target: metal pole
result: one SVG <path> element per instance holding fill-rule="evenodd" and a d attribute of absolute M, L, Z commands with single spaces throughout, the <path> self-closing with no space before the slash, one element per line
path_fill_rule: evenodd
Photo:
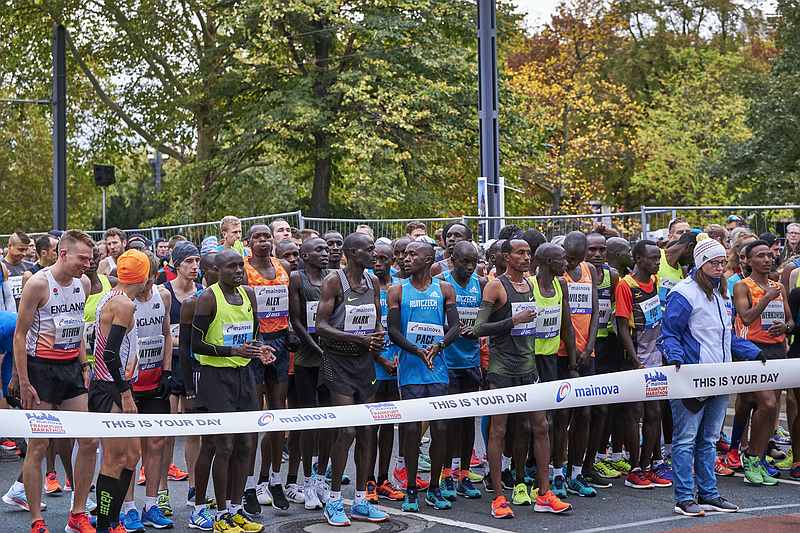
<path fill-rule="evenodd" d="M 478 0 L 478 43 L 479 85 L 480 160 L 480 175 L 488 180 L 487 195 L 487 213 L 489 217 L 501 217 L 500 199 L 501 197 L 499 177 L 499 141 L 497 65 L 496 36 L 496 0 Z M 489 218 L 488 238 L 496 237 L 500 228 L 500 218 Z"/>
<path fill-rule="evenodd" d="M 67 174 L 66 115 L 66 100 L 67 96 L 66 77 L 66 30 L 64 26 L 54 23 L 53 28 L 52 57 L 53 61 L 53 177 L 53 208 L 52 217 L 54 229 L 67 230 L 67 201 L 66 178 Z"/>
<path fill-rule="evenodd" d="M 156 192 L 160 192 L 161 188 L 162 174 L 162 155 L 160 151 L 156 150 L 155 155 L 154 167 L 155 181 L 155 188 Z"/>
<path fill-rule="evenodd" d="M 642 205 L 640 208 L 640 217 L 642 232 L 641 238 L 644 240 L 647 238 L 647 215 L 646 206 Z"/>
<path fill-rule="evenodd" d="M 104 232 L 106 229 L 106 187 L 101 187 L 102 193 L 102 228 Z"/>

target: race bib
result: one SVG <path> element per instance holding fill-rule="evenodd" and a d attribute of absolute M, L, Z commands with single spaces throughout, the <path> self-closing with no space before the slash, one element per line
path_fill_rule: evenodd
<path fill-rule="evenodd" d="M 778 322 L 785 322 L 784 304 L 782 299 L 777 299 L 769 302 L 761 314 L 761 326 L 762 330 L 767 330 L 774 324 Z"/>
<path fill-rule="evenodd" d="M 95 323 L 85 323 L 84 335 L 85 349 L 88 354 L 94 354 L 95 334 Z"/>
<path fill-rule="evenodd" d="M 179 343 L 180 328 L 180 324 L 179 323 L 177 324 L 171 324 L 170 327 L 170 334 L 173 340 L 173 343 L 175 347 L 177 347 Z"/>
<path fill-rule="evenodd" d="M 600 327 L 606 327 L 610 321 L 611 313 L 611 299 L 599 299 L 598 302 L 598 321 Z"/>
<path fill-rule="evenodd" d="M 444 336 L 444 330 L 442 326 L 437 324 L 433 324 L 413 322 L 409 322 L 407 325 L 406 337 L 414 344 L 422 348 L 426 348 L 434 343 L 443 341 Z"/>
<path fill-rule="evenodd" d="M 222 328 L 223 336 L 223 346 L 240 346 L 253 339 L 253 322 L 247 322 L 245 323 L 233 323 L 223 324 Z"/>
<path fill-rule="evenodd" d="M 528 336 L 536 334 L 537 317 L 532 321 L 514 325 L 511 331 L 511 336 Z M 512 316 L 522 311 L 529 310 L 538 311 L 535 302 L 511 302 L 511 310 Z"/>
<path fill-rule="evenodd" d="M 345 305 L 345 316 L 344 331 L 348 333 L 360 335 L 366 335 L 374 332 L 377 320 L 375 304 L 365 304 L 363 305 L 357 305 L 353 306 L 349 305 Z"/>
<path fill-rule="evenodd" d="M 645 326 L 646 329 L 654 328 L 660 325 L 662 315 L 661 308 L 661 302 L 658 295 L 654 295 L 654 296 L 638 304 L 644 316 Z"/>
<path fill-rule="evenodd" d="M 465 326 L 469 327 L 473 327 L 476 321 L 479 309 L 478 307 L 457 307 L 459 317 L 459 321 Z"/>
<path fill-rule="evenodd" d="M 54 349 L 68 351 L 78 349 L 83 338 L 84 328 L 85 323 L 82 319 L 67 317 L 57 317 L 53 319 L 55 323 Z"/>
<path fill-rule="evenodd" d="M 289 300 L 288 291 L 288 287 L 284 285 L 273 285 L 269 286 L 252 286 L 256 296 L 257 312 L 257 316 L 261 319 L 277 318 L 288 317 Z"/>
<path fill-rule="evenodd" d="M 138 368 L 141 370 L 149 370 L 154 368 L 161 367 L 163 361 L 164 339 L 164 335 L 149 337 L 142 337 L 138 338 Z"/>
<path fill-rule="evenodd" d="M 307 329 L 308 333 L 316 333 L 316 317 L 319 301 L 306 301 L 306 319 Z"/>
<path fill-rule="evenodd" d="M 550 339 L 560 336 L 562 310 L 560 305 L 555 305 L 540 309 L 535 322 L 536 326 L 535 331 L 535 337 L 539 339 Z"/>
<path fill-rule="evenodd" d="M 588 283 L 569 283 L 568 286 L 570 310 L 571 314 L 591 314 L 592 310 L 592 285 Z"/>
<path fill-rule="evenodd" d="M 665 305 L 667 296 L 670 291 L 677 285 L 678 281 L 664 277 L 659 280 L 659 291 L 658 295 L 662 305 Z"/>

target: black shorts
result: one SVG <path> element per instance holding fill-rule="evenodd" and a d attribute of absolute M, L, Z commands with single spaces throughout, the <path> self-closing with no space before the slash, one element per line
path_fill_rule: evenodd
<path fill-rule="evenodd" d="M 260 406 L 253 374 L 248 365 L 243 367 L 217 367 L 201 365 L 197 391 L 198 409 L 207 412 L 231 412 L 260 410 Z"/>
<path fill-rule="evenodd" d="M 295 373 L 294 376 L 296 400 L 298 408 L 306 408 L 330 406 L 330 398 L 326 387 L 320 387 L 319 377 L 320 377 L 319 367 L 308 367 L 295 365 L 294 369 Z"/>
<path fill-rule="evenodd" d="M 173 350 L 172 361 L 172 374 L 170 382 L 170 395 L 185 396 L 187 393 L 185 381 L 185 373 L 180 363 L 180 359 L 177 350 Z"/>
<path fill-rule="evenodd" d="M 448 394 L 448 383 L 429 383 L 427 384 L 413 384 L 403 385 L 399 387 L 401 399 L 406 400 L 410 399 L 427 398 L 440 396 L 444 396 Z"/>
<path fill-rule="evenodd" d="M 168 414 L 171 412 L 171 408 L 169 399 L 159 397 L 157 394 L 158 391 L 153 391 L 151 392 L 134 392 L 134 400 L 139 414 Z"/>
<path fill-rule="evenodd" d="M 331 395 L 335 394 L 353 398 L 355 404 L 371 402 L 375 393 L 377 381 L 375 376 L 373 359 L 371 355 L 334 355 L 326 352 L 323 356 L 320 369 L 319 386 L 325 386 Z"/>
<path fill-rule="evenodd" d="M 29 381 L 36 390 L 41 401 L 56 406 L 60 405 L 63 401 L 88 393 L 84 385 L 84 380 L 80 362 L 78 359 L 68 362 L 54 362 L 28 357 L 27 362 Z"/>
<path fill-rule="evenodd" d="M 754 344 L 759 347 L 762 351 L 767 360 L 772 360 L 783 359 L 787 358 L 787 352 L 786 348 L 785 343 L 780 343 L 770 344 L 755 342 Z"/>
<path fill-rule="evenodd" d="M 507 376 L 495 373 L 487 373 L 486 380 L 489 388 L 494 389 L 528 385 L 539 383 L 539 375 L 535 372 L 531 372 L 526 374 L 517 376 Z"/>
<path fill-rule="evenodd" d="M 604 374 L 622 371 L 625 367 L 625 361 L 621 344 L 618 338 L 615 334 L 610 334 L 606 337 L 597 338 L 595 346 L 595 370 L 596 374 Z"/>
<path fill-rule="evenodd" d="M 481 372 L 479 367 L 472 367 L 474 368 L 448 369 L 448 376 L 449 380 L 448 387 L 448 394 L 456 394 L 474 392 L 480 390 L 481 380 Z"/>
<path fill-rule="evenodd" d="M 554 354 L 552 355 L 536 355 L 535 360 L 540 382 L 550 382 L 559 380 L 558 373 L 558 361 L 559 357 Z"/>
<path fill-rule="evenodd" d="M 88 396 L 89 411 L 97 413 L 112 413 L 115 405 L 120 413 L 122 410 L 121 393 L 119 391 L 116 383 L 94 379 L 90 384 Z"/>
<path fill-rule="evenodd" d="M 563 380 L 570 379 L 570 374 L 569 370 L 568 357 L 564 356 L 559 356 L 557 359 L 557 371 L 559 380 Z M 577 370 L 580 377 L 595 376 L 595 358 L 590 357 L 585 365 L 578 364 Z"/>
<path fill-rule="evenodd" d="M 377 383 L 374 402 L 380 402 L 395 401 L 400 399 L 400 394 L 397 379 L 391 379 L 389 380 L 379 380 Z"/>

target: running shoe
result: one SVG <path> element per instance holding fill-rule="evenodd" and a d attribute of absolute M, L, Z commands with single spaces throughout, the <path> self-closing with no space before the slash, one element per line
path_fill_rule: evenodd
<path fill-rule="evenodd" d="M 671 480 L 664 478 L 660 476 L 657 469 L 650 469 L 645 472 L 646 479 L 650 481 L 654 487 L 661 488 L 671 487 L 673 483 Z"/>
<path fill-rule="evenodd" d="M 726 454 L 730 449 L 730 443 L 721 438 L 717 441 L 716 445 L 716 448 L 718 452 L 722 454 Z"/>
<path fill-rule="evenodd" d="M 510 469 L 506 469 L 501 472 L 501 479 L 502 487 L 507 490 L 513 490 L 516 484 L 515 479 L 514 473 Z"/>
<path fill-rule="evenodd" d="M 624 458 L 618 460 L 613 460 L 607 459 L 603 461 L 606 465 L 610 467 L 620 473 L 620 475 L 626 475 L 632 471 L 632 467 L 628 460 Z"/>
<path fill-rule="evenodd" d="M 775 467 L 781 470 L 790 470 L 794 464 L 794 460 L 793 453 L 792 449 L 788 449 L 785 458 L 779 461 L 776 461 L 774 464 Z"/>
<path fill-rule="evenodd" d="M 516 506 L 527 505 L 531 505 L 531 500 L 528 494 L 528 490 L 527 486 L 523 483 L 518 483 L 515 487 L 513 491 L 512 498 L 512 505 L 518 505 Z"/>
<path fill-rule="evenodd" d="M 653 484 L 640 469 L 636 469 L 628 474 L 625 478 L 625 486 L 630 487 L 636 489 L 649 489 L 653 488 Z"/>
<path fill-rule="evenodd" d="M 792 467 L 789 474 L 789 477 L 794 480 L 800 480 L 800 463 L 795 463 Z"/>
<path fill-rule="evenodd" d="M 768 444 L 766 455 L 772 459 L 778 461 L 785 459 L 787 456 L 786 452 L 780 449 L 774 441 L 770 440 Z"/>
<path fill-rule="evenodd" d="M 377 486 L 376 491 L 379 498 L 388 500 L 393 501 L 400 501 L 404 500 L 405 496 L 404 492 L 402 490 L 398 489 L 387 479 L 382 484 Z"/>
<path fill-rule="evenodd" d="M 290 503 L 303 504 L 305 500 L 303 492 L 303 488 L 296 483 L 287 484 L 285 494 Z"/>
<path fill-rule="evenodd" d="M 195 487 L 190 487 L 188 488 L 186 505 L 188 507 L 193 507 L 195 504 L 195 499 L 196 491 Z"/>
<path fill-rule="evenodd" d="M 491 476 L 487 474 L 487 475 L 483 480 L 484 490 L 488 493 L 495 493 L 494 488 L 491 481 Z"/>
<path fill-rule="evenodd" d="M 745 453 L 742 457 L 742 462 L 744 473 L 744 479 L 745 483 L 760 485 L 763 484 L 764 479 L 763 478 L 760 462 L 760 458 L 750 456 Z"/>
<path fill-rule="evenodd" d="M 91 496 L 92 495 L 88 495 L 86 500 L 85 507 L 84 505 L 85 510 L 91 514 L 96 514 L 97 504 Z M 70 508 L 72 508 L 74 503 L 74 495 L 73 493 Z"/>
<path fill-rule="evenodd" d="M 485 475 L 479 472 L 477 472 L 473 470 L 462 470 L 462 473 L 466 472 L 470 480 L 474 483 L 478 483 L 482 481 L 485 477 Z"/>
<path fill-rule="evenodd" d="M 15 482 L 3 496 L 1 501 L 11 506 L 16 507 L 25 511 L 30 511 L 30 510 L 23 483 Z M 42 511 L 46 510 L 47 504 L 42 500 L 40 506 Z"/>
<path fill-rule="evenodd" d="M 49 495 L 54 495 L 62 493 L 62 488 L 57 477 L 56 472 L 49 472 L 46 474 L 45 487 L 45 493 Z"/>
<path fill-rule="evenodd" d="M 324 505 L 329 500 L 330 496 L 330 486 L 323 477 L 316 476 L 315 483 L 315 488 L 319 501 Z"/>
<path fill-rule="evenodd" d="M 367 481 L 365 499 L 370 503 L 377 503 L 379 499 L 377 492 L 377 485 L 376 481 L 371 480 Z"/>
<path fill-rule="evenodd" d="M 556 468 L 554 476 L 551 485 L 552 492 L 559 498 L 567 498 L 566 482 L 561 468 Z"/>
<path fill-rule="evenodd" d="M 504 495 L 500 495 L 493 499 L 491 503 L 491 514 L 493 518 L 500 519 L 507 519 L 514 518 L 514 514 L 512 509 Z"/>
<path fill-rule="evenodd" d="M 416 489 L 408 489 L 405 494 L 403 503 L 401 508 L 403 512 L 419 512 L 418 494 Z"/>
<path fill-rule="evenodd" d="M 119 521 L 125 528 L 128 533 L 144 533 L 146 530 L 144 525 L 140 517 L 138 510 L 134 509 L 130 509 L 128 512 L 119 514 Z"/>
<path fill-rule="evenodd" d="M 143 509 L 141 516 L 141 521 L 145 526 L 157 529 L 169 529 L 174 527 L 174 524 L 172 520 L 164 516 L 160 508 L 156 504 L 148 509 Z"/>
<path fill-rule="evenodd" d="M 289 509 L 289 502 L 286 497 L 284 493 L 283 487 L 280 483 L 275 485 L 270 485 L 269 488 L 270 492 L 272 495 L 272 507 L 277 510 L 285 511 Z"/>
<path fill-rule="evenodd" d="M 773 486 L 777 484 L 778 480 L 768 469 L 765 461 L 762 459 L 759 464 L 761 470 L 762 478 L 762 484 L 766 486 Z"/>
<path fill-rule="evenodd" d="M 44 520 L 40 519 L 33 522 L 31 526 L 31 533 L 50 533 L 49 529 L 46 524 Z"/>
<path fill-rule="evenodd" d="M 708 498 L 698 497 L 698 505 L 705 511 L 710 511 L 728 513 L 738 512 L 739 507 L 720 496 L 713 498 Z"/>
<path fill-rule="evenodd" d="M 146 484 L 146 478 L 144 470 L 144 466 L 140 467 L 139 474 L 138 478 L 136 482 L 137 485 L 142 486 Z"/>
<path fill-rule="evenodd" d="M 778 426 L 772 438 L 776 443 L 783 445 L 789 445 L 792 441 L 790 432 L 781 426 Z"/>
<path fill-rule="evenodd" d="M 764 469 L 770 477 L 776 478 L 780 478 L 780 471 L 766 460 L 763 456 L 761 459 L 761 464 Z"/>
<path fill-rule="evenodd" d="M 72 492 L 72 486 L 69 479 L 65 479 L 64 489 L 63 487 L 64 492 Z"/>
<path fill-rule="evenodd" d="M 704 511 L 695 501 L 691 500 L 685 500 L 687 501 L 677 502 L 674 507 L 673 511 L 678 514 L 693 517 L 701 517 L 705 515 Z"/>
<path fill-rule="evenodd" d="M 437 487 L 433 489 L 429 489 L 426 493 L 425 501 L 428 506 L 432 507 L 436 510 L 447 510 L 452 508 L 452 503 L 448 500 L 443 497 L 440 489 L 441 488 Z"/>
<path fill-rule="evenodd" d="M 352 520 L 378 523 L 388 521 L 389 517 L 387 513 L 381 511 L 368 501 L 363 501 L 363 502 L 355 504 L 351 506 L 351 516 Z"/>
<path fill-rule="evenodd" d="M 233 523 L 240 528 L 243 533 L 261 533 L 264 529 L 264 525 L 250 519 L 240 510 L 230 516 Z"/>
<path fill-rule="evenodd" d="M 571 505 L 562 501 L 556 496 L 552 490 L 551 490 L 537 497 L 534 504 L 534 512 L 540 512 L 555 513 L 557 514 L 569 511 L 573 508 Z"/>
<path fill-rule="evenodd" d="M 81 513 L 76 513 L 68 512 L 68 520 L 64 530 L 68 533 L 95 533 L 95 528 L 91 523 L 88 513 L 83 512 Z M 144 531 L 143 525 L 140 531 Z"/>
<path fill-rule="evenodd" d="M 536 465 L 528 466 L 527 463 L 524 467 L 524 478 L 523 482 L 527 484 L 531 484 L 535 481 L 537 470 Z"/>
<path fill-rule="evenodd" d="M 429 456 L 425 454 L 420 453 L 418 461 L 418 472 L 431 472 L 431 461 Z"/>
<path fill-rule="evenodd" d="M 569 493 L 584 497 L 594 497 L 597 495 L 597 491 L 592 487 L 588 483 L 582 475 L 578 474 L 576 477 L 569 480 L 566 488 Z"/>
<path fill-rule="evenodd" d="M 725 455 L 724 461 L 727 467 L 736 470 L 740 470 L 744 468 L 740 453 L 737 448 L 731 448 Z"/>
<path fill-rule="evenodd" d="M 609 479 L 613 479 L 617 478 L 621 476 L 620 472 L 613 468 L 604 460 L 593 463 L 592 472 L 598 477 Z"/>
<path fill-rule="evenodd" d="M 474 449 L 473 448 L 470 463 L 470 468 L 473 468 L 478 467 L 483 465 L 484 463 L 476 454 Z"/>
<path fill-rule="evenodd" d="M 393 476 L 402 489 L 407 489 L 407 471 L 406 467 L 401 468 L 394 468 L 393 472 Z M 423 491 L 428 489 L 429 482 L 423 479 L 417 475 L 416 482 L 416 486 L 418 490 Z"/>
<path fill-rule="evenodd" d="M 261 515 L 261 509 L 255 489 L 251 488 L 244 491 L 242 499 L 242 508 L 246 516 L 252 518 L 257 517 Z"/>
<path fill-rule="evenodd" d="M 471 480 L 467 477 L 462 477 L 458 484 L 456 490 L 457 494 L 468 499 L 476 499 L 481 498 L 481 494 L 480 490 L 476 488 Z"/>
<path fill-rule="evenodd" d="M 123 525 L 124 524 L 118 523 L 116 526 L 112 527 L 108 530 L 109 532 L 110 533 L 127 533 Z"/>
<path fill-rule="evenodd" d="M 442 497 L 451 502 L 456 500 L 456 481 L 449 475 L 440 479 L 440 490 Z"/>
<path fill-rule="evenodd" d="M 264 482 L 257 485 L 256 490 L 256 494 L 259 505 L 272 505 L 272 496 L 270 492 L 268 483 Z"/>
<path fill-rule="evenodd" d="M 539 493 L 539 488 L 533 484 L 530 488 L 530 497 L 532 501 L 535 501 L 537 497 L 538 499 Z"/>
<path fill-rule="evenodd" d="M 0 448 L 6 451 L 13 451 L 17 450 L 17 446 L 16 442 L 10 439 L 5 439 L 1 441 L 0 442 Z"/>
<path fill-rule="evenodd" d="M 219 517 L 214 521 L 213 528 L 213 533 L 243 533 L 240 527 L 237 526 L 233 521 L 232 515 L 229 513 L 225 513 Z"/>
<path fill-rule="evenodd" d="M 335 500 L 331 499 L 326 504 L 324 508 L 323 514 L 328 524 L 334 527 L 343 527 L 350 526 L 350 520 L 346 514 L 344 508 L 343 502 L 340 498 Z"/>
<path fill-rule="evenodd" d="M 717 457 L 715 463 L 715 474 L 718 476 L 729 477 L 734 475 L 736 473 L 725 465 L 720 457 Z"/>
<path fill-rule="evenodd" d="M 214 518 L 207 507 L 204 507 L 199 510 L 193 509 L 187 524 L 190 529 L 198 529 L 202 531 L 212 531 L 214 524 Z"/>
<path fill-rule="evenodd" d="M 585 482 L 590 486 L 596 488 L 608 488 L 612 487 L 612 482 L 607 478 L 600 476 L 593 469 L 583 475 Z"/>
<path fill-rule="evenodd" d="M 665 461 L 654 467 L 654 470 L 661 479 L 665 479 L 671 482 L 673 481 L 673 472 L 671 466 Z"/>
<path fill-rule="evenodd" d="M 157 496 L 157 505 L 161 510 L 165 517 L 169 517 L 173 516 L 173 510 L 171 506 L 169 491 L 168 489 L 164 490 L 159 490 Z"/>
<path fill-rule="evenodd" d="M 323 506 L 317 493 L 315 478 L 310 478 L 304 482 L 303 492 L 304 504 L 304 508 L 307 510 L 312 510 L 321 509 Z"/>
<path fill-rule="evenodd" d="M 174 464 L 170 464 L 168 471 L 168 480 L 173 481 L 182 481 L 187 479 L 189 475 L 188 472 L 183 471 L 178 467 Z"/>

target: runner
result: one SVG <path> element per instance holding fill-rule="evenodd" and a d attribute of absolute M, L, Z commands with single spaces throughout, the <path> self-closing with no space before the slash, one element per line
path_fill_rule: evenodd
<path fill-rule="evenodd" d="M 405 271 L 405 264 L 404 259 L 406 246 L 413 241 L 408 237 L 402 237 L 394 241 L 393 246 L 394 263 L 390 272 L 393 278 L 393 283 L 396 283 L 398 280 L 407 278 L 408 275 Z"/>
<path fill-rule="evenodd" d="M 0 261 L 0 310 L 12 312 L 16 313 L 17 307 L 15 299 L 12 293 L 11 286 L 8 280 L 10 276 L 9 270 L 4 262 Z M 10 376 L 11 365 L 8 365 L 9 375 Z M 5 373 L 6 366 L 4 364 L 3 368 Z"/>
<path fill-rule="evenodd" d="M 534 339 L 535 323 L 538 319 L 532 283 L 535 278 L 525 278 L 530 266 L 530 248 L 527 242 L 518 238 L 503 241 L 501 251 L 507 270 L 486 285 L 475 329 L 476 335 L 489 337 L 490 360 L 486 380 L 490 390 L 537 383 L 539 379 L 535 360 Z M 512 500 L 519 505 L 529 505 L 535 500 L 534 510 L 538 512 L 564 512 L 572 507 L 559 501 L 551 490 L 547 470 L 542 467 L 550 461 L 550 443 L 546 412 L 511 415 L 509 429 L 509 415 L 501 414 L 491 416 L 489 430 L 488 455 L 491 480 L 496 496 L 490 505 L 493 518 L 513 518 L 514 514 L 503 492 L 501 480 L 501 457 L 505 442 L 507 429 L 515 431 L 513 454 L 517 482 Z M 525 458 L 528 448 L 529 426 L 533 433 L 535 457 L 538 465 L 542 465 L 537 472 L 538 491 L 532 486 L 530 497 L 523 481 Z M 538 250 L 544 266 L 542 270 L 547 270 L 548 245 L 543 245 Z"/>
<path fill-rule="evenodd" d="M 269 225 L 269 227 L 274 239 L 274 246 L 277 248 L 278 243 L 285 240 L 292 240 L 292 233 L 290 224 L 284 218 L 276 218 Z"/>
<path fill-rule="evenodd" d="M 57 251 L 58 239 L 48 234 L 38 237 L 35 243 L 36 250 L 38 258 L 36 262 L 23 274 L 22 279 L 23 286 L 30 277 L 41 269 L 54 265 L 57 258 Z"/>
<path fill-rule="evenodd" d="M 425 398 L 446 395 L 448 388 L 447 366 L 442 353 L 460 334 L 460 325 L 454 291 L 450 284 L 430 277 L 430 271 L 434 258 L 433 246 L 421 241 L 415 241 L 407 245 L 404 258 L 405 272 L 409 274 L 408 280 L 389 289 L 388 297 L 390 338 L 399 348 L 398 379 L 401 399 Z M 439 479 L 447 452 L 447 422 L 442 420 L 430 421 L 431 445 L 431 480 L 425 498 L 427 504 L 437 510 L 452 508 L 451 502 L 444 498 L 439 486 Z M 405 446 L 404 455 L 408 481 L 405 500 L 402 507 L 404 511 L 419 512 L 416 481 L 418 468 L 418 447 L 421 435 L 419 423 L 402 424 Z M 450 324 L 446 333 L 444 329 L 446 324 Z"/>
<path fill-rule="evenodd" d="M 257 373 L 256 382 L 260 389 L 266 393 L 267 408 L 271 410 L 285 409 L 288 390 L 289 355 L 287 343 L 289 320 L 289 273 L 292 267 L 285 261 L 272 257 L 273 237 L 268 226 L 259 223 L 251 227 L 248 238 L 253 255 L 245 262 L 245 281 L 255 292 L 259 325 L 258 340 L 274 350 L 275 362 L 266 368 L 260 368 L 260 363 L 254 363 L 254 369 Z M 283 511 L 289 510 L 289 502 L 284 493 L 280 470 L 285 440 L 284 432 L 265 432 L 261 441 L 261 468 L 258 484 L 268 483 L 267 489 L 271 495 L 273 509 Z M 251 516 L 258 516 L 260 512 L 257 496 L 256 480 L 252 473 L 248 476 L 246 490 L 246 512 Z M 255 454 L 250 467 L 255 468 Z"/>
<path fill-rule="evenodd" d="M 661 257 L 661 253 L 656 244 L 648 240 L 639 240 L 632 250 L 635 265 L 632 273 L 625 276 L 617 286 L 615 294 L 616 307 L 615 311 L 617 331 L 630 365 L 634 368 L 656 368 L 662 366 L 661 355 L 656 346 L 661 328 L 662 309 L 658 295 L 659 287 L 657 274 Z M 646 489 L 656 487 L 671 487 L 671 481 L 660 477 L 655 469 L 650 468 L 653 455 L 660 442 L 660 416 L 661 410 L 659 401 L 646 401 L 625 410 L 627 427 L 638 428 L 639 420 L 643 418 L 642 429 L 642 443 L 640 447 L 638 437 L 627 442 L 632 469 L 625 479 L 625 485 L 637 489 Z M 659 380 L 659 372 L 655 369 L 645 378 L 647 382 Z"/>
<path fill-rule="evenodd" d="M 459 317 L 460 337 L 444 350 L 444 357 L 448 372 L 448 394 L 459 394 L 479 391 L 482 378 L 480 364 L 480 338 L 474 333 L 475 323 L 487 280 L 475 273 L 479 254 L 470 240 L 461 240 L 451 247 L 449 260 L 453 268 L 444 272 L 439 278 L 450 284 L 455 292 L 456 304 Z M 467 498 L 480 498 L 481 494 L 469 478 L 469 467 L 475 440 L 475 418 L 470 418 L 448 420 L 448 454 L 444 460 L 451 459 L 451 465 L 445 464 L 442 473 L 441 487 L 442 497 L 454 502 L 457 494 Z M 454 230 L 458 231 L 458 224 L 447 233 L 449 241 Z"/>
<path fill-rule="evenodd" d="M 782 359 L 786 357 L 786 334 L 792 331 L 794 327 L 787 300 L 783 295 L 783 287 L 768 277 L 773 265 L 774 254 L 765 241 L 757 240 L 747 244 L 744 250 L 751 274 L 734 286 L 734 302 L 736 310 L 735 326 L 737 335 L 753 342 L 760 348 L 766 359 Z M 741 457 L 746 483 L 769 485 L 777 485 L 777 480 L 766 463 L 765 455 L 778 411 L 778 398 L 781 391 L 758 391 L 739 395 L 747 411 L 752 411 L 749 448 Z M 744 428 L 736 423 L 731 438 L 731 448 L 737 448 Z"/>
<path fill-rule="evenodd" d="M 192 335 L 192 350 L 200 365 L 200 375 L 196 385 L 198 399 L 204 412 L 221 413 L 232 411 L 254 411 L 261 408 L 257 394 L 254 373 L 248 366 L 252 359 L 260 359 L 263 364 L 270 364 L 274 361 L 273 348 L 252 342 L 258 323 L 255 294 L 251 288 L 241 286 L 244 280 L 244 259 L 237 251 L 227 249 L 216 254 L 215 264 L 219 273 L 219 281 L 208 288 L 197 298 Z M 216 532 L 237 533 L 241 530 L 254 533 L 263 531 L 263 525 L 253 522 L 243 513 L 241 502 L 257 438 L 256 434 L 221 434 L 207 437 L 215 450 L 212 474 L 217 510 L 213 528 Z"/>
<path fill-rule="evenodd" d="M 14 356 L 23 408 L 27 409 L 88 411 L 87 388 L 89 377 L 89 365 L 86 361 L 83 340 L 85 295 L 89 293 L 89 280 L 82 277 L 91 261 L 94 244 L 90 237 L 81 231 L 66 231 L 59 244 L 58 259 L 53 266 L 37 273 L 30 279 L 22 293 L 14 342 Z M 97 441 L 93 439 L 79 439 L 75 470 L 74 496 L 66 530 L 73 533 L 89 533 L 94 530 L 89 522 L 85 507 L 94 470 Z M 42 488 L 41 465 L 50 439 L 30 439 L 23 469 L 25 492 L 31 511 L 32 533 L 45 533 L 49 531 L 41 515 L 41 498 Z"/>
<path fill-rule="evenodd" d="M 418 238 L 427 236 L 427 228 L 426 224 L 420 221 L 412 221 L 407 223 L 406 228 L 406 236 L 412 241 L 418 240 Z"/>
<path fill-rule="evenodd" d="M 126 249 L 127 241 L 125 232 L 117 228 L 110 228 L 105 232 L 104 241 L 107 251 L 107 255 L 100 263 L 98 267 L 98 274 L 109 275 L 116 269 L 116 260 Z"/>
<path fill-rule="evenodd" d="M 374 290 L 378 280 L 366 270 L 375 264 L 375 246 L 369 237 L 360 233 L 352 233 L 344 241 L 342 247 L 347 260 L 347 267 L 330 274 L 323 280 L 316 318 L 316 329 L 322 343 L 323 353 L 321 364 L 322 382 L 330 394 L 331 404 L 335 406 L 369 403 L 373 400 L 375 391 L 374 354 L 382 349 L 384 336 L 380 320 L 380 303 L 379 290 Z M 347 526 L 351 522 L 344 510 L 341 493 L 341 482 L 351 444 L 356 440 L 356 484 L 355 499 L 351 509 L 352 519 L 373 522 L 388 521 L 388 514 L 378 510 L 367 500 L 365 491 L 369 456 L 369 438 L 371 430 L 365 427 L 337 429 L 338 436 L 331 450 L 332 472 L 330 497 L 324 508 L 324 516 L 331 526 Z M 322 465 L 318 465 L 318 472 L 322 472 Z"/>
<path fill-rule="evenodd" d="M 325 387 L 320 387 L 319 367 L 323 353 L 316 334 L 316 316 L 322 283 L 327 275 L 328 251 L 327 243 L 319 237 L 306 240 L 300 248 L 300 255 L 305 269 L 290 273 L 289 296 L 289 306 L 291 323 L 295 333 L 300 341 L 300 347 L 295 356 L 295 386 L 297 390 L 297 408 L 311 408 L 328 405 L 330 401 Z M 331 441 L 334 432 L 324 429 L 311 429 L 301 432 L 300 442 L 304 476 L 303 492 L 304 506 L 307 510 L 321 509 L 327 498 L 328 492 L 325 481 L 325 470 L 329 462 Z M 259 485 L 257 494 L 259 503 L 269 505 L 272 499 L 267 485 Z M 318 451 L 318 462 L 320 473 L 315 473 L 312 465 L 316 447 Z"/>
<path fill-rule="evenodd" d="M 5 281 L 9 286 L 17 308 L 19 307 L 22 291 L 23 274 L 34 265 L 26 260 L 26 255 L 29 245 L 33 241 L 25 233 L 19 232 L 15 232 L 9 237 L 6 255 L 0 261 L 6 268 L 9 274 Z"/>
<path fill-rule="evenodd" d="M 299 247 L 292 239 L 285 239 L 283 240 L 278 240 L 275 245 L 275 257 L 286 262 L 289 266 L 291 271 L 295 271 L 301 268 L 302 264 L 300 261 Z"/>
<path fill-rule="evenodd" d="M 97 306 L 102 297 L 112 289 L 118 282 L 117 278 L 97 273 L 100 260 L 100 247 L 94 245 L 92 259 L 88 268 L 85 273 L 90 283 L 90 290 L 85 302 L 84 313 L 85 331 L 84 329 L 85 348 L 87 356 L 87 360 L 92 366 L 94 363 L 95 323 Z"/>
<path fill-rule="evenodd" d="M 157 238 L 154 244 L 155 254 L 159 261 L 159 270 L 163 268 L 169 261 L 170 251 L 170 242 L 163 238 Z"/>
<path fill-rule="evenodd" d="M 449 271 L 453 268 L 452 254 L 454 246 L 459 242 L 465 241 L 472 242 L 472 230 L 467 226 L 460 223 L 452 223 L 445 226 L 444 230 L 445 242 L 446 246 L 445 251 L 445 259 L 437 262 L 431 267 L 431 275 L 435 277 L 442 273 Z M 484 275 L 483 271 L 478 271 L 478 275 Z"/>
<path fill-rule="evenodd" d="M 341 267 L 343 240 L 341 233 L 332 230 L 327 232 L 323 235 L 323 238 L 326 242 L 329 248 L 329 259 L 328 268 L 333 270 L 342 268 Z"/>

